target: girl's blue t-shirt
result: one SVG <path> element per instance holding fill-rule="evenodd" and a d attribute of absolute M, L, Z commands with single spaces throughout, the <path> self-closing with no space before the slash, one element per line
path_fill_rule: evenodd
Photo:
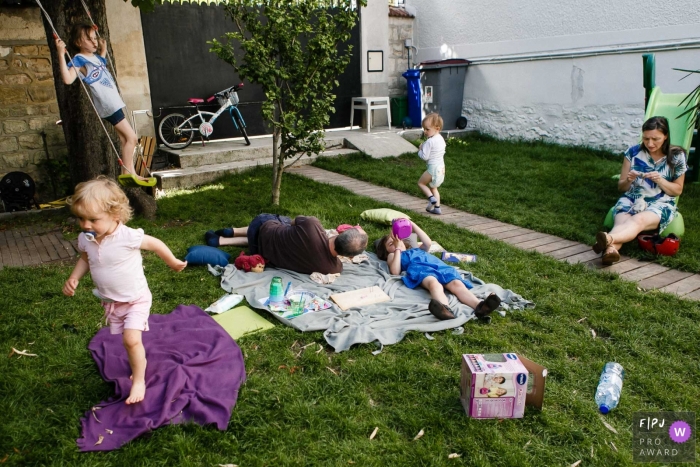
<path fill-rule="evenodd" d="M 106 65 L 107 63 L 106 59 L 100 55 L 95 54 L 91 57 L 81 54 L 76 54 L 73 58 L 67 65 L 69 68 L 74 66 L 78 70 L 83 67 L 85 68 L 87 73 L 83 76 L 81 72 L 78 73 L 83 82 L 88 85 L 92 95 L 94 104 L 100 117 L 105 119 L 126 106 L 121 98 L 115 82 Z"/>

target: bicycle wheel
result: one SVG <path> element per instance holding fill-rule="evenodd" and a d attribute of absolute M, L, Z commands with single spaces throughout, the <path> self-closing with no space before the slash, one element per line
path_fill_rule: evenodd
<path fill-rule="evenodd" d="M 246 142 L 246 146 L 251 144 L 245 128 L 245 124 L 243 123 L 242 118 L 237 115 L 237 114 L 233 113 L 231 117 L 235 119 L 236 126 L 237 124 L 239 129 L 243 135 Z"/>
<path fill-rule="evenodd" d="M 172 149 L 183 149 L 190 145 L 193 140 L 195 130 L 190 121 L 186 121 L 188 118 L 181 114 L 174 113 L 168 115 L 162 119 L 159 125 L 158 130 L 161 141 L 168 147 Z"/>

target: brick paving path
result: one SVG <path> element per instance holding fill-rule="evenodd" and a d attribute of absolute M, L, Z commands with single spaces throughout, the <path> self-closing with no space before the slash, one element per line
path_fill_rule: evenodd
<path fill-rule="evenodd" d="M 19 229 L 0 231 L 0 270 L 6 266 L 32 266 L 56 261 L 73 260 L 77 254 L 76 241 L 70 242 L 64 239 L 59 228 L 46 229 L 39 227 L 27 227 Z"/>
<path fill-rule="evenodd" d="M 646 290 L 655 289 L 678 295 L 685 299 L 700 300 L 700 275 L 670 269 L 655 263 L 645 262 L 622 256 L 620 262 L 608 267 L 603 266 L 599 255 L 593 252 L 590 245 L 583 244 L 508 224 L 484 217 L 475 215 L 442 205 L 442 215 L 433 218 L 510 244 L 521 249 L 535 251 L 569 263 L 583 263 L 592 268 L 619 274 L 622 279 L 636 282 L 639 287 Z M 425 215 L 429 215 L 425 212 L 426 200 L 417 197 L 307 165 L 291 169 L 292 172 L 320 182 L 343 187 L 355 193 L 392 204 Z"/>

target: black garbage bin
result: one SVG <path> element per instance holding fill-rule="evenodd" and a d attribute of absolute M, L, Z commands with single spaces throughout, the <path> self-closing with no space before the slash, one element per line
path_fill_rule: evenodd
<path fill-rule="evenodd" d="M 422 62 L 419 66 L 421 73 L 421 87 L 423 91 L 423 114 L 434 112 L 439 113 L 443 119 L 444 129 L 449 130 L 457 128 L 466 128 L 467 120 L 462 115 L 463 94 L 466 72 L 470 61 L 466 59 L 456 59 L 435 60 Z M 432 86 L 432 95 L 429 94 Z"/>

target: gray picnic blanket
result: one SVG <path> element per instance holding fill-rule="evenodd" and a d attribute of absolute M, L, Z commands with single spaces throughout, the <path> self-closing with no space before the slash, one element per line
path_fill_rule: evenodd
<path fill-rule="evenodd" d="M 323 330 L 326 341 L 338 352 L 348 350 L 352 345 L 376 342 L 382 345 L 394 344 L 402 340 L 408 331 L 417 331 L 427 333 L 452 329 L 461 332 L 461 325 L 475 317 L 473 309 L 459 302 L 454 295 L 447 293 L 449 305 L 457 317 L 452 320 L 438 320 L 428 310 L 430 295 L 424 288 L 410 289 L 403 284 L 401 277 L 390 274 L 386 262 L 380 260 L 372 253 L 367 253 L 369 259 L 359 264 L 344 263 L 342 274 L 331 284 L 317 284 L 307 275 L 284 269 L 266 268 L 263 273 L 246 273 L 236 269 L 232 263 L 224 268 L 209 266 L 210 273 L 221 276 L 221 286 L 225 291 L 244 295 L 250 306 L 268 311 L 281 322 L 300 331 L 316 331 Z M 291 281 L 293 287 L 308 290 L 325 299 L 329 299 L 330 295 L 377 285 L 393 300 L 371 305 L 350 308 L 342 312 L 334 303 L 332 308 L 299 316 L 289 320 L 272 311 L 259 301 L 269 296 L 269 288 L 273 276 L 280 276 L 284 285 Z M 471 290 L 480 300 L 495 292 L 503 300 L 498 312 L 506 317 L 506 310 L 523 310 L 527 308 L 534 308 L 535 304 L 510 290 L 504 289 L 496 284 L 487 284 L 467 271 L 459 270 L 463 277 L 471 281 L 476 286 Z"/>

